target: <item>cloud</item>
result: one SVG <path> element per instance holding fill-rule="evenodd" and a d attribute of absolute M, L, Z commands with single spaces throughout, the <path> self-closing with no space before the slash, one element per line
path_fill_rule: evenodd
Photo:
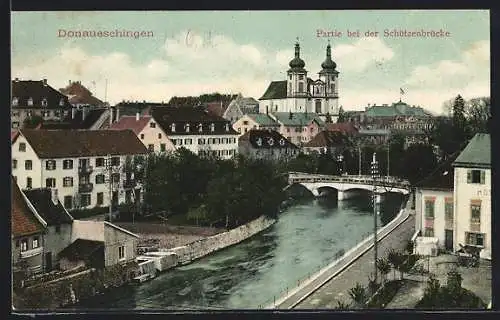
<path fill-rule="evenodd" d="M 361 72 L 373 65 L 391 60 L 394 56 L 394 51 L 390 48 L 379 38 L 367 37 L 369 38 L 361 38 L 352 44 L 342 44 L 332 48 L 332 56 L 342 70 L 354 72 Z"/>

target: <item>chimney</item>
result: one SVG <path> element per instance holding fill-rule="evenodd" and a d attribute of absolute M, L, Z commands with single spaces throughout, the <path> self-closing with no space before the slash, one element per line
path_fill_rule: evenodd
<path fill-rule="evenodd" d="M 58 196 L 58 190 L 54 188 L 50 188 L 51 194 L 51 198 L 52 202 L 56 205 L 59 203 Z"/>
<path fill-rule="evenodd" d="M 69 80 L 69 84 L 70 86 L 72 81 L 70 80 Z"/>
<path fill-rule="evenodd" d="M 120 112 L 119 111 L 120 109 L 117 105 L 116 108 L 116 120 L 114 121 L 118 121 L 120 117 Z"/>
<path fill-rule="evenodd" d="M 138 111 L 136 114 L 136 121 L 139 121 L 140 117 L 140 113 Z"/>
<path fill-rule="evenodd" d="M 43 79 L 42 81 L 44 86 L 47 86 L 47 79 Z"/>
<path fill-rule="evenodd" d="M 73 106 L 72 109 L 72 119 L 74 119 L 76 114 L 76 107 Z"/>

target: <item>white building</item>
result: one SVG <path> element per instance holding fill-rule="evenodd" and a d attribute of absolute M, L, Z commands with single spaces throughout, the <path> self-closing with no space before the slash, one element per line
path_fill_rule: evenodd
<path fill-rule="evenodd" d="M 133 131 L 150 152 L 164 152 L 175 151 L 175 147 L 162 128 L 153 117 L 148 115 L 142 116 L 138 113 L 134 116 L 123 116 L 109 128 L 112 130 L 124 130 L 129 129 Z"/>
<path fill-rule="evenodd" d="M 491 164 L 491 144 L 489 134 L 476 134 L 466 147 L 460 154 L 453 164 L 454 168 L 454 206 L 455 216 L 454 227 L 455 231 L 454 238 L 454 246 L 455 250 L 460 249 L 460 245 L 467 245 L 481 248 L 480 257 L 488 259 L 491 259 Z"/>
<path fill-rule="evenodd" d="M 151 114 L 172 142 L 176 149 L 184 148 L 198 155 L 215 155 L 223 159 L 229 159 L 236 155 L 238 150 L 238 133 L 234 131 L 229 121 L 221 117 L 209 113 L 202 108 L 196 107 L 157 107 L 152 110 Z"/>
<path fill-rule="evenodd" d="M 260 99 L 259 108 L 260 113 L 290 112 L 299 113 L 307 112 L 321 115 L 323 119 L 329 114 L 336 123 L 339 109 L 338 104 L 339 93 L 338 82 L 338 76 L 339 72 L 336 69 L 336 64 L 331 58 L 331 47 L 329 43 L 326 52 L 326 59 L 321 65 L 322 70 L 319 73 L 319 79 L 315 80 L 308 77 L 308 73 L 305 69 L 305 63 L 300 57 L 300 46 L 296 42 L 295 49 L 295 56 L 289 63 L 290 68 L 287 72 L 287 79 L 282 81 L 272 81 L 266 91 Z"/>
<path fill-rule="evenodd" d="M 239 136 L 243 135 L 251 130 L 270 130 L 279 131 L 281 125 L 267 114 L 257 113 L 255 114 L 246 114 L 233 123 L 233 129 L 237 131 L 241 135 Z"/>
<path fill-rule="evenodd" d="M 12 143 L 12 174 L 21 188 L 25 189 L 46 187 L 56 189 L 58 197 L 66 209 L 89 208 L 100 206 L 110 206 L 110 184 L 112 188 L 112 195 L 113 205 L 125 202 L 134 202 L 135 198 L 140 201 L 142 193 L 142 187 L 134 178 L 134 165 L 139 163 L 139 158 L 147 154 L 147 150 L 131 130 L 114 131 L 110 130 L 20 130 Z M 111 174 L 113 184 L 109 183 Z"/>

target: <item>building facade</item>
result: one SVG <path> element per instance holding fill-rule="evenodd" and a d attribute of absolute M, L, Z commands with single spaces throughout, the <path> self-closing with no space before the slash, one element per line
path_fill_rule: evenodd
<path fill-rule="evenodd" d="M 476 134 L 458 157 L 453 164 L 454 168 L 454 209 L 455 215 L 454 228 L 455 232 L 454 237 L 454 246 L 455 250 L 460 249 L 460 245 L 464 245 L 473 246 L 481 249 L 480 254 L 481 258 L 491 259 L 491 243 L 492 239 L 491 218 L 491 147 L 490 136 L 487 134 Z"/>
<path fill-rule="evenodd" d="M 243 134 L 239 139 L 239 153 L 251 159 L 258 159 L 270 161 L 281 161 L 279 162 L 287 161 L 295 157 L 299 154 L 300 149 L 277 132 L 272 130 L 265 130 L 253 129 Z"/>
<path fill-rule="evenodd" d="M 296 42 L 295 49 L 295 56 L 290 62 L 286 80 L 271 82 L 266 91 L 260 99 L 259 108 L 261 113 L 289 112 L 300 113 L 306 112 L 317 114 L 324 118 L 328 112 L 336 122 L 339 110 L 338 102 L 339 96 L 339 82 L 338 77 L 339 73 L 336 69 L 337 65 L 331 58 L 331 47 L 329 43 L 326 52 L 326 59 L 321 65 L 321 69 L 318 79 L 314 80 L 308 77 L 308 73 L 305 67 L 305 63 L 300 57 L 300 45 Z"/>
<path fill-rule="evenodd" d="M 229 121 L 233 124 L 245 114 L 254 114 L 259 113 L 259 102 L 254 99 L 250 97 L 249 98 L 243 97 L 240 93 L 236 98 L 232 100 L 227 108 L 223 114 L 223 118 Z"/>
<path fill-rule="evenodd" d="M 57 190 L 58 196 L 67 210 L 76 209 L 85 209 L 102 206 L 107 207 L 111 202 L 115 206 L 122 203 L 141 201 L 142 197 L 142 186 L 134 176 L 135 172 L 143 157 L 147 154 L 147 150 L 131 130 L 21 130 L 12 144 L 12 173 L 22 189 L 41 188 L 51 188 Z"/>
<path fill-rule="evenodd" d="M 316 135 L 309 141 L 303 145 L 304 153 L 326 153 L 330 154 L 334 156 L 342 155 L 344 151 L 352 146 L 351 142 L 347 136 L 340 132 L 330 131 L 325 130 L 320 132 Z"/>
<path fill-rule="evenodd" d="M 134 116 L 123 116 L 109 128 L 112 130 L 122 130 L 129 129 L 133 131 L 148 150 L 150 152 L 171 152 L 176 150 L 175 146 L 163 130 L 162 128 L 153 117 L 148 115 L 142 116 L 138 113 Z"/>
<path fill-rule="evenodd" d="M 321 120 L 317 114 L 305 113 L 291 113 L 293 112 L 285 113 L 277 113 L 269 114 L 273 119 L 280 124 L 279 133 L 285 137 L 291 142 L 299 147 L 308 142 L 323 129 L 325 124 L 323 120 Z"/>
<path fill-rule="evenodd" d="M 158 123 L 175 147 L 177 149 L 184 148 L 199 156 L 212 155 L 225 159 L 229 159 L 236 155 L 238 150 L 238 134 L 227 120 L 207 112 L 204 108 L 196 107 L 160 107 L 152 109 L 152 116 Z"/>
<path fill-rule="evenodd" d="M 262 114 L 258 113 L 256 114 L 246 114 L 233 123 L 233 129 L 241 135 L 245 135 L 244 134 L 251 130 L 270 130 L 279 131 L 281 125 L 275 120 L 267 114 Z"/>
<path fill-rule="evenodd" d="M 17 79 L 12 80 L 11 122 L 11 128 L 22 128 L 26 120 L 33 119 L 33 117 L 38 116 L 45 120 L 60 120 L 69 115 L 73 106 L 69 102 L 68 97 L 50 86 L 45 79 L 38 81 L 27 80 L 27 81 Z"/>

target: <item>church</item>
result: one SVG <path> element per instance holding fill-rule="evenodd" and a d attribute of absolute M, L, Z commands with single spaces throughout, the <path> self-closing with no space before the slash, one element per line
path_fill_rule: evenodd
<path fill-rule="evenodd" d="M 290 62 L 286 80 L 278 81 L 272 81 L 263 95 L 260 99 L 259 112 L 264 113 L 289 112 L 294 113 L 314 113 L 324 119 L 328 113 L 335 123 L 338 116 L 338 77 L 339 73 L 336 69 L 337 65 L 331 58 L 331 47 L 329 43 L 326 50 L 326 56 L 325 60 L 321 65 L 321 70 L 319 73 L 319 79 L 315 80 L 308 77 L 308 73 L 305 67 L 305 62 L 300 57 L 300 46 L 298 42 L 295 45 L 295 56 Z"/>

